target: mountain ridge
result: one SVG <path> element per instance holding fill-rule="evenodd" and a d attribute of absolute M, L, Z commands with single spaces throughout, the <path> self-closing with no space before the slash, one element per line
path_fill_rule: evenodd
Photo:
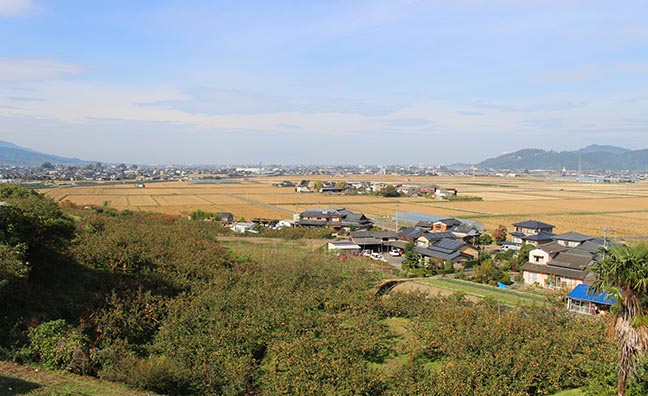
<path fill-rule="evenodd" d="M 17 145 L 13 143 L 5 141 L 0 141 L 0 165 L 21 166 L 37 166 L 48 161 L 53 164 L 74 165 L 84 164 L 88 162 L 75 158 L 70 158 L 39 152 L 35 150 Z"/>
<path fill-rule="evenodd" d="M 587 171 L 619 171 L 623 170 L 636 171 L 643 171 L 648 170 L 648 149 L 632 150 L 620 147 L 593 144 L 581 149 L 573 151 L 559 151 L 528 148 L 522 149 L 512 153 L 508 153 L 479 162 L 476 167 L 483 169 L 541 169 L 558 171 L 562 169 L 574 170 L 581 169 Z"/>

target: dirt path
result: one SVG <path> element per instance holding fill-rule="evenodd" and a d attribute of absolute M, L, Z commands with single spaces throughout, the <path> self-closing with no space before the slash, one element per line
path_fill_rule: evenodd
<path fill-rule="evenodd" d="M 391 292 L 421 292 L 435 297 L 439 296 L 446 297 L 456 293 L 455 291 L 450 290 L 438 287 L 426 285 L 419 283 L 413 280 L 408 282 L 402 283 L 393 288 Z M 476 296 L 468 294 L 464 294 L 464 298 L 469 301 L 476 302 L 481 300 Z"/>

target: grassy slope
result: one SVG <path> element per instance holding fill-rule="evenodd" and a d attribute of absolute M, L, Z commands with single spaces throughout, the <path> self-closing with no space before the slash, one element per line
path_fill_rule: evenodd
<path fill-rule="evenodd" d="M 483 298 L 490 297 L 503 304 L 514 306 L 529 305 L 546 305 L 547 299 L 543 296 L 536 294 L 514 290 L 502 289 L 487 285 L 447 278 L 436 277 L 420 281 L 422 283 L 472 295 Z"/>
<path fill-rule="evenodd" d="M 86 396 L 105 396 L 124 395 L 143 396 L 152 394 L 133 390 L 123 385 L 99 380 L 92 377 L 84 377 L 61 371 L 51 371 L 0 361 L 0 396 L 28 395 L 35 396 L 61 396 L 65 395 Z"/>

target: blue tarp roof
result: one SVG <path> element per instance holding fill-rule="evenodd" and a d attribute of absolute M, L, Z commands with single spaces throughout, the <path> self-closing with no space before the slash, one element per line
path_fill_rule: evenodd
<path fill-rule="evenodd" d="M 601 304 L 609 305 L 613 305 L 616 301 L 615 297 L 610 296 L 606 293 L 596 293 L 592 290 L 589 289 L 589 285 L 581 284 L 577 286 L 568 294 L 568 298 L 576 299 L 578 300 L 589 301 Z"/>

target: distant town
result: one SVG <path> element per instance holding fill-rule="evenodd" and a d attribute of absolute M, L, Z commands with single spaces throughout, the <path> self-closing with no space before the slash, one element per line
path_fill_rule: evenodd
<path fill-rule="evenodd" d="M 0 165 L 0 182 L 45 185 L 49 183 L 62 184 L 87 184 L 101 182 L 134 182 L 218 180 L 242 178 L 289 176 L 319 176 L 333 177 L 379 175 L 424 176 L 511 177 L 531 176 L 549 178 L 561 178 L 574 181 L 609 183 L 622 183 L 648 179 L 648 172 L 617 171 L 613 172 L 590 172 L 564 169 L 560 171 L 542 170 L 479 169 L 469 166 L 393 165 L 386 166 L 372 165 L 319 165 L 301 166 L 269 165 L 238 165 L 224 166 L 158 165 L 110 164 L 95 163 L 83 165 L 62 165 L 45 162 L 38 166 Z"/>

